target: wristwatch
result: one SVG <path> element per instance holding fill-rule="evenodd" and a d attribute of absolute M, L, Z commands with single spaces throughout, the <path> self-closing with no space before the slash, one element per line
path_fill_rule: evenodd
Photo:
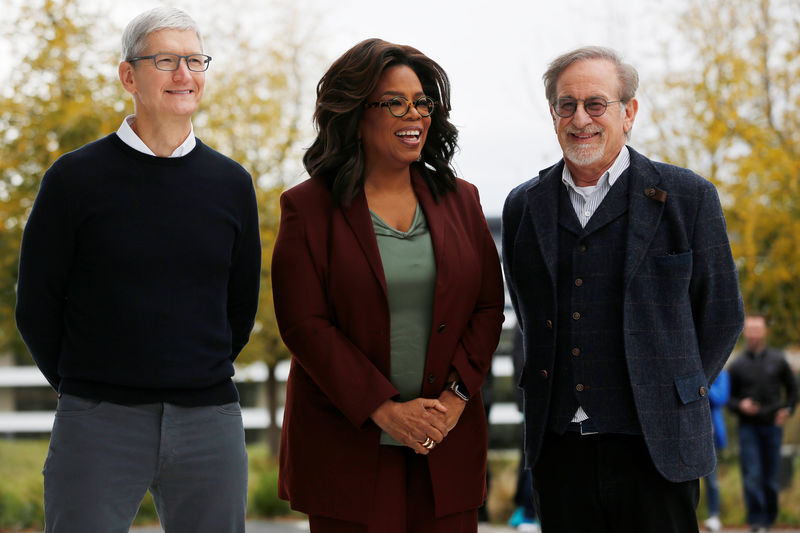
<path fill-rule="evenodd" d="M 470 395 L 465 385 L 462 381 L 452 381 L 447 384 L 446 389 L 452 392 L 460 398 L 465 401 L 469 401 Z"/>

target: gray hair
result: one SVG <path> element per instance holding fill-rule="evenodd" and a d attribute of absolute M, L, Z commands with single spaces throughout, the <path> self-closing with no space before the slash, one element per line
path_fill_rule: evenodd
<path fill-rule="evenodd" d="M 556 98 L 556 86 L 559 77 L 564 70 L 575 62 L 586 60 L 594 60 L 599 59 L 609 61 L 616 66 L 620 88 L 619 98 L 624 105 L 634 98 L 639 82 L 639 77 L 635 68 L 629 64 L 623 62 L 620 55 L 612 49 L 598 46 L 587 46 L 566 53 L 558 57 L 550 63 L 547 70 L 543 76 L 547 101 L 552 104 Z"/>
<path fill-rule="evenodd" d="M 147 36 L 154 32 L 167 29 L 178 30 L 192 30 L 196 33 L 201 46 L 201 52 L 203 47 L 203 40 L 196 22 L 185 12 L 176 8 L 162 6 L 142 13 L 129 22 L 122 35 L 122 53 L 121 60 L 126 61 L 142 54 L 145 48 Z"/>

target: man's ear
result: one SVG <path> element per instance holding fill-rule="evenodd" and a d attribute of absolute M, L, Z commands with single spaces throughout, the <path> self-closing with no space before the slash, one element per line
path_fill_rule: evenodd
<path fill-rule="evenodd" d="M 119 64 L 118 71 L 119 77 L 123 87 L 126 91 L 132 94 L 136 94 L 136 85 L 134 75 L 134 67 L 132 63 L 124 61 Z"/>

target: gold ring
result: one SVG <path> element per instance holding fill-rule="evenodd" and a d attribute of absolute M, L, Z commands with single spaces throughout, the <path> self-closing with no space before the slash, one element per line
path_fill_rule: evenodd
<path fill-rule="evenodd" d="M 422 446 L 428 449 L 432 448 L 434 442 L 430 437 L 426 437 L 426 439 L 424 442 L 420 443 Z"/>

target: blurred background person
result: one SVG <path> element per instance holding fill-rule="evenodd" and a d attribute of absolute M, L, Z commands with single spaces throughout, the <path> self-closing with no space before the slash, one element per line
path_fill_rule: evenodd
<path fill-rule="evenodd" d="M 280 227 L 272 260 L 274 301 L 280 332 L 293 357 L 288 383 L 280 453 L 279 496 L 290 501 L 292 508 L 308 514 L 312 532 L 451 533 L 477 531 L 477 510 L 484 501 L 488 429 L 480 390 L 499 339 L 503 317 L 504 295 L 499 259 L 474 186 L 457 178 L 450 164 L 458 134 L 450 121 L 450 85 L 441 66 L 414 48 L 370 38 L 358 44 L 334 62 L 318 84 L 315 120 L 319 135 L 302 159 L 311 178 L 282 194 Z"/>
<path fill-rule="evenodd" d="M 774 522 L 778 513 L 780 462 L 780 451 L 783 435 L 783 425 L 794 410 L 798 399 L 798 387 L 791 368 L 782 352 L 767 346 L 767 325 L 765 317 L 760 315 L 751 315 L 746 318 L 743 334 L 747 347 L 729 366 L 731 390 L 728 405 L 738 416 L 738 427 L 743 489 L 747 513 L 747 521 L 753 531 L 766 531 Z"/>
<path fill-rule="evenodd" d="M 711 408 L 711 418 L 714 437 L 714 444 L 717 457 L 717 463 L 714 469 L 704 478 L 706 485 L 706 503 L 709 516 L 704 522 L 704 526 L 711 531 L 719 531 L 722 526 L 720 518 L 720 492 L 717 475 L 720 452 L 727 446 L 727 435 L 723 412 L 723 407 L 727 404 L 730 394 L 730 381 L 728 371 L 723 369 L 711 386 L 709 392 L 709 400 Z"/>

